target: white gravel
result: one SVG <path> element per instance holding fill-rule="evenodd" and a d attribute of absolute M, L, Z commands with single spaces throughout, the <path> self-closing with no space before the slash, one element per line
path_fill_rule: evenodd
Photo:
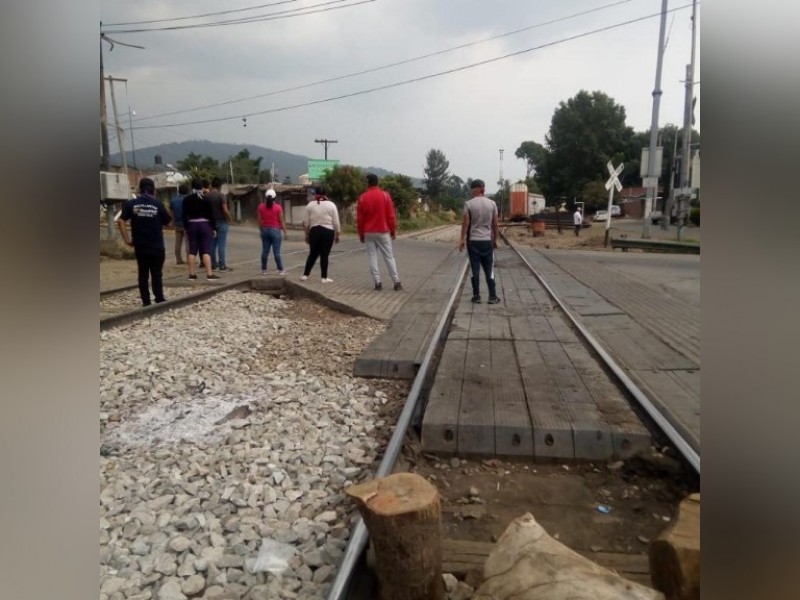
<path fill-rule="evenodd" d="M 306 301 L 282 301 L 267 295 L 228 291 L 189 307 L 176 309 L 127 326 L 100 333 L 100 399 L 101 456 L 100 461 L 100 598 L 112 600 L 325 598 L 349 537 L 354 508 L 344 497 L 344 487 L 372 476 L 384 438 L 391 426 L 380 415 L 405 397 L 399 383 L 352 378 L 352 361 L 385 326 L 377 321 L 337 314 Z M 290 553 L 280 576 L 264 570 L 274 567 L 275 550 Z"/>

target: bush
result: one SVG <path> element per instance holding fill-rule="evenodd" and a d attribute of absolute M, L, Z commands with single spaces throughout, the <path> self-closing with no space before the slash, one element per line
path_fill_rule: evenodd
<path fill-rule="evenodd" d="M 700 226 L 700 208 L 696 207 L 691 209 L 689 215 L 689 221 L 696 226 Z"/>

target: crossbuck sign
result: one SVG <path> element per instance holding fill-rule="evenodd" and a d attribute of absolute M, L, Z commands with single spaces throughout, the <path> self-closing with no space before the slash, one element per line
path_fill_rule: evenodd
<path fill-rule="evenodd" d="M 613 200 L 614 188 L 619 192 L 622 188 L 618 175 L 622 172 L 624 164 L 622 163 L 615 169 L 611 161 L 607 162 L 607 168 L 610 176 L 605 184 L 605 188 L 609 191 L 609 195 L 606 220 L 605 237 L 605 244 L 607 247 L 610 230 L 610 226 Z"/>
<path fill-rule="evenodd" d="M 610 191 L 612 186 L 615 187 L 618 192 L 621 191 L 622 187 L 620 182 L 618 176 L 621 172 L 623 168 L 624 164 L 622 162 L 615 170 L 611 161 L 607 162 L 607 168 L 610 176 L 605 184 L 605 188 Z M 610 211 L 610 205 L 609 207 L 609 213 Z"/>

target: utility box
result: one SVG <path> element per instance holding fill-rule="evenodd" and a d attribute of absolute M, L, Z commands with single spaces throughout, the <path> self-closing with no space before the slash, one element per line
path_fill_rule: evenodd
<path fill-rule="evenodd" d="M 124 201 L 130 199 L 131 194 L 129 181 L 126 173 L 100 172 L 100 179 L 101 201 L 105 202 Z"/>

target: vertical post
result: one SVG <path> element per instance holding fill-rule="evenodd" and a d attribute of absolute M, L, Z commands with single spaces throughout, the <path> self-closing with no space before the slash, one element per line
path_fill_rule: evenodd
<path fill-rule="evenodd" d="M 677 232 L 677 240 L 680 241 L 686 220 L 685 194 L 689 186 L 689 179 L 691 160 L 692 107 L 694 79 L 696 28 L 696 0 L 694 0 L 692 14 L 692 33 L 691 56 L 690 64 L 686 68 L 684 124 L 680 181 L 681 192 L 679 196 Z"/>
<path fill-rule="evenodd" d="M 612 185 L 609 189 L 609 195 L 605 228 L 604 239 L 604 247 L 608 246 L 610 234 L 611 213 L 613 202 L 613 196 L 615 187 Z"/>
<path fill-rule="evenodd" d="M 108 78 L 110 86 L 112 102 L 112 107 L 114 112 L 115 124 L 120 151 L 123 171 L 126 177 L 128 176 L 127 161 L 124 146 L 124 138 L 123 134 L 124 130 L 119 124 L 119 119 L 115 97 L 114 82 L 114 78 L 110 76 Z"/>
<path fill-rule="evenodd" d="M 646 200 L 642 238 L 650 239 L 650 214 L 655 196 L 658 188 L 658 178 L 655 172 L 656 150 L 658 135 L 658 128 L 660 101 L 662 93 L 660 86 L 662 70 L 668 0 L 662 0 L 662 4 L 656 70 L 655 85 L 653 93 L 653 104 L 651 124 L 647 175 L 650 180 L 656 178 L 656 187 L 648 186 Z"/>
<path fill-rule="evenodd" d="M 504 210 L 504 192 L 505 190 L 503 172 L 503 157 L 504 149 L 499 149 L 500 165 L 499 179 L 500 189 L 500 215 L 501 219 L 506 218 L 509 216 Z"/>
<path fill-rule="evenodd" d="M 133 165 L 134 170 L 138 171 L 135 152 L 134 136 L 133 132 L 132 121 L 132 111 L 129 105 L 129 129 L 131 140 L 132 151 Z"/>
<path fill-rule="evenodd" d="M 101 119 L 101 171 L 109 171 L 109 146 L 106 103 L 104 67 L 102 50 L 103 38 L 101 33 L 100 42 L 100 97 Z"/>

